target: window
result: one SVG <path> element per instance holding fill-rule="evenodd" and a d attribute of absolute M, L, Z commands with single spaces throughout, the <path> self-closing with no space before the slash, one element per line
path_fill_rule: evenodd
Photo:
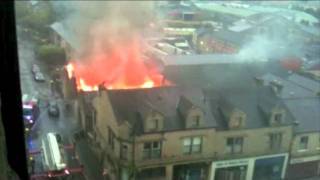
<path fill-rule="evenodd" d="M 115 144 L 114 140 L 115 142 L 115 136 L 113 132 L 109 126 L 108 131 L 108 143 L 110 146 L 112 150 L 114 150 Z"/>
<path fill-rule="evenodd" d="M 193 115 L 192 124 L 191 126 L 194 127 L 198 127 L 200 124 L 200 116 L 199 115 L 195 115 L 194 117 Z"/>
<path fill-rule="evenodd" d="M 304 136 L 300 138 L 299 149 L 300 150 L 306 150 L 308 147 L 308 136 Z"/>
<path fill-rule="evenodd" d="M 93 110 L 89 111 L 85 114 L 85 126 L 87 131 L 90 132 L 94 132 L 94 127 L 96 124 L 96 112 L 93 108 Z"/>
<path fill-rule="evenodd" d="M 121 159 L 125 159 L 125 161 L 128 157 L 128 146 L 126 144 L 122 144 L 121 147 L 120 157 Z"/>
<path fill-rule="evenodd" d="M 186 154 L 194 154 L 199 153 L 201 152 L 202 138 L 200 137 L 190 137 L 192 138 L 187 138 L 183 139 L 183 153 Z"/>
<path fill-rule="evenodd" d="M 274 121 L 277 123 L 281 123 L 282 121 L 282 114 L 280 113 L 278 113 L 274 115 Z"/>
<path fill-rule="evenodd" d="M 227 138 L 227 152 L 232 154 L 237 153 L 242 153 L 243 149 L 243 137 L 237 137 L 233 138 Z"/>
<path fill-rule="evenodd" d="M 233 119 L 233 127 L 240 127 L 242 123 L 243 118 L 240 116 L 238 117 L 236 117 L 234 121 Z"/>
<path fill-rule="evenodd" d="M 143 152 L 143 158 L 146 159 L 153 159 L 160 158 L 161 154 L 161 142 L 159 141 L 155 141 L 153 142 L 148 142 L 144 143 Z"/>
<path fill-rule="evenodd" d="M 151 123 L 151 125 L 150 129 L 154 130 L 158 130 L 159 124 L 159 119 L 153 119 Z"/>
<path fill-rule="evenodd" d="M 269 135 L 270 145 L 270 149 L 273 150 L 279 150 L 281 148 L 282 138 L 282 133 L 273 133 Z"/>

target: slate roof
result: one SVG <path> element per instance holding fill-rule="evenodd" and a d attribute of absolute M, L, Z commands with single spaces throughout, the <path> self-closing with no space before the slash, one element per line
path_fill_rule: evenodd
<path fill-rule="evenodd" d="M 227 120 L 224 119 L 223 112 L 231 109 L 236 108 L 245 113 L 247 117 L 245 127 L 243 128 L 248 129 L 269 127 L 268 123 L 269 117 L 267 116 L 260 110 L 262 104 L 264 109 L 270 109 L 273 107 L 280 107 L 286 109 L 286 107 L 281 99 L 277 98 L 272 90 L 268 86 L 264 87 L 260 87 L 252 84 L 252 86 L 249 85 L 247 88 L 224 88 L 216 87 L 208 92 L 208 96 L 211 100 L 211 109 L 213 114 L 215 118 L 218 123 L 218 128 L 223 129 L 221 130 L 227 129 Z M 293 118 L 288 110 L 283 125 L 291 125 L 293 122 Z M 221 102 L 227 102 L 228 106 Z"/>
<path fill-rule="evenodd" d="M 313 132 L 320 132 L 320 97 L 316 97 L 317 98 L 292 99 L 289 99 L 285 101 L 285 103 L 295 118 L 295 120 L 299 122 L 299 124 L 295 127 L 295 131 L 298 133 Z"/>
<path fill-rule="evenodd" d="M 107 90 L 111 103 L 116 116 L 118 121 L 128 121 L 132 125 L 137 128 L 135 133 L 139 134 L 143 133 L 143 124 L 142 119 L 144 114 L 150 111 L 154 110 L 164 115 L 164 127 L 163 131 L 168 131 L 175 130 L 184 129 L 184 120 L 180 116 L 177 110 L 177 106 L 181 96 L 183 96 L 195 105 L 200 108 L 205 112 L 209 112 L 209 108 L 207 104 L 203 100 L 203 95 L 201 89 L 195 88 L 187 88 L 172 86 L 168 87 L 161 87 L 142 89 L 116 90 Z M 204 128 L 211 127 L 215 127 L 216 124 L 214 119 L 211 115 L 211 113 L 205 113 L 205 119 Z"/>
<path fill-rule="evenodd" d="M 284 79 L 270 74 L 267 74 L 262 77 L 268 82 L 275 79 L 282 83 L 283 87 L 279 96 L 282 98 L 289 111 L 291 112 L 294 118 L 298 123 L 295 127 L 295 132 L 298 133 L 315 132 L 320 131 L 320 97 L 316 93 L 319 89 L 320 83 L 299 75 L 295 74 L 291 75 Z"/>
<path fill-rule="evenodd" d="M 268 73 L 261 77 L 265 80 L 264 83 L 266 85 L 273 81 L 276 81 L 280 83 L 283 87 L 279 95 L 281 98 L 286 99 L 287 99 L 308 98 L 313 97 L 316 95 L 311 91 L 305 88 L 287 80 L 274 75 Z"/>

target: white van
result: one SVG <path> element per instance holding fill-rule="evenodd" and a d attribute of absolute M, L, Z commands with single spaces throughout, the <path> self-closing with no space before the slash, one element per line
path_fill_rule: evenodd
<path fill-rule="evenodd" d="M 61 137 L 59 134 L 55 133 L 47 133 L 42 139 L 42 143 L 43 159 L 42 157 L 44 167 L 46 171 L 57 171 L 64 170 L 66 167 L 66 160 L 65 153 L 62 142 L 61 141 Z"/>

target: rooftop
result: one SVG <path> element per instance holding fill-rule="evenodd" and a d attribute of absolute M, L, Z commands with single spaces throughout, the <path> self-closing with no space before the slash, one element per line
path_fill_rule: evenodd
<path fill-rule="evenodd" d="M 319 112 L 320 104 L 320 97 L 316 97 L 314 98 L 294 99 L 289 99 L 284 101 L 286 105 L 293 115 L 295 119 L 299 124 L 295 127 L 295 131 L 298 133 L 313 132 L 320 132 L 320 110 Z"/>
<path fill-rule="evenodd" d="M 165 116 L 164 122 L 164 126 L 163 131 L 167 131 L 178 130 L 184 129 L 184 122 L 178 113 L 177 109 L 177 105 L 179 101 L 182 96 L 187 99 L 205 112 L 209 112 L 209 106 L 203 101 L 203 97 L 202 90 L 198 88 L 187 88 L 172 86 L 170 87 L 162 87 L 142 89 L 122 90 L 109 90 L 107 91 L 116 116 L 118 121 L 128 121 L 135 129 L 137 134 L 143 133 L 143 126 L 142 117 L 148 112 L 152 111 L 156 111 L 160 113 Z M 205 119 L 204 128 L 211 127 L 215 127 L 216 123 L 210 113 L 205 113 Z"/>
<path fill-rule="evenodd" d="M 227 7 L 223 5 L 210 2 L 198 2 L 194 4 L 199 8 L 204 10 L 213 11 L 215 12 L 228 14 L 242 17 L 246 17 L 257 13 L 257 12 L 252 10 L 249 8 L 245 8 Z"/>
<path fill-rule="evenodd" d="M 72 47 L 76 49 L 78 49 L 80 48 L 79 43 L 80 45 L 79 41 L 74 33 L 71 28 L 72 27 L 69 27 L 68 23 L 64 22 L 56 22 L 50 25 L 50 27 L 62 38 Z"/>
<path fill-rule="evenodd" d="M 283 87 L 279 96 L 284 100 L 284 102 L 294 117 L 294 118 L 298 123 L 294 130 L 298 133 L 312 132 L 316 131 L 320 131 L 320 110 L 319 112 L 320 104 L 320 98 L 317 94 L 318 91 L 319 93 L 320 83 L 318 82 L 299 75 L 295 74 L 289 76 L 285 79 L 269 74 L 263 75 L 263 79 L 268 82 L 275 80 L 280 83 Z"/>
<path fill-rule="evenodd" d="M 254 60 L 255 59 L 246 60 L 242 60 L 238 57 L 236 55 L 228 54 L 194 54 L 190 55 L 170 55 L 166 56 L 162 59 L 161 59 L 164 66 L 169 66 L 188 65 L 208 65 L 213 64 L 211 65 L 222 64 L 244 64 L 247 62 L 253 62 Z M 263 60 L 261 60 L 261 62 L 266 62 Z"/>
<path fill-rule="evenodd" d="M 207 95 L 211 100 L 211 109 L 217 122 L 218 122 L 218 127 L 222 129 L 226 129 L 227 127 L 224 119 L 225 117 L 221 114 L 221 110 L 227 108 L 223 102 L 226 102 L 230 105 L 244 112 L 247 116 L 246 122 L 245 129 L 259 128 L 268 127 L 268 117 L 265 116 L 260 109 L 262 107 L 270 109 L 274 107 L 281 107 L 287 109 L 285 105 L 281 99 L 277 97 L 270 87 L 271 86 L 257 86 L 253 79 L 249 77 L 243 76 L 241 83 L 245 85 L 239 87 L 230 85 L 226 85 L 217 83 L 211 90 L 207 91 Z M 293 119 L 289 111 L 287 111 L 287 115 L 283 125 L 289 125 L 293 123 Z"/>

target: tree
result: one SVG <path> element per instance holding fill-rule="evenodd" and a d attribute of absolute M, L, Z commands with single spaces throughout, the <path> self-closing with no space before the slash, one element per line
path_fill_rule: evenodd
<path fill-rule="evenodd" d="M 33 35 L 43 37 L 41 38 L 48 37 L 50 23 L 51 25 L 55 20 L 55 13 L 52 6 L 50 2 L 46 1 L 42 1 L 33 6 L 27 1 L 20 1 L 16 3 L 16 10 L 17 22 L 26 28 L 32 29 Z"/>
<path fill-rule="evenodd" d="M 31 4 L 27 1 L 19 1 L 15 3 L 15 12 L 17 19 L 18 22 L 24 19 L 24 17 L 25 17 L 31 14 L 32 13 L 32 9 Z"/>
<path fill-rule="evenodd" d="M 40 60 L 47 61 L 45 62 L 49 65 L 62 65 L 65 63 L 66 59 L 66 55 L 64 49 L 56 45 L 50 44 L 46 45 L 44 45 L 40 46 L 37 52 L 37 54 Z"/>

